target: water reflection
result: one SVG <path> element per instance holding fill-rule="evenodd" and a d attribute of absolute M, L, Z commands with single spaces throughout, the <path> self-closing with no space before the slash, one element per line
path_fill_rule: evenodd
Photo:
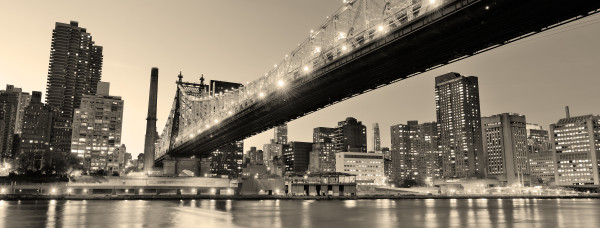
<path fill-rule="evenodd" d="M 339 200 L 324 201 L 264 200 L 260 201 L 212 200 L 152 201 L 133 200 L 115 201 L 0 201 L 0 227 L 191 227 L 363 227 L 557 227 L 599 227 L 600 220 L 596 213 L 600 208 L 600 200 L 594 199 L 557 200 L 531 199 L 459 199 L 439 200 L 426 199 L 422 200 Z"/>

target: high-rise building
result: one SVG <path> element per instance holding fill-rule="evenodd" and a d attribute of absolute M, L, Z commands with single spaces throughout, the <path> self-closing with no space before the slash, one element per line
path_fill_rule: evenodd
<path fill-rule="evenodd" d="M 309 142 L 303 142 L 291 141 L 288 147 L 284 149 L 283 160 L 284 158 L 285 172 L 288 173 L 303 173 L 308 171 L 310 153 L 313 147 L 313 144 Z"/>
<path fill-rule="evenodd" d="M 484 157 L 487 164 L 486 177 L 498 179 L 501 186 L 520 186 L 529 185 L 530 179 L 527 152 L 527 140 L 526 119 L 524 115 L 508 113 L 504 113 L 481 118 L 482 124 L 482 133 Z"/>
<path fill-rule="evenodd" d="M 435 78 L 435 90 L 436 104 L 437 124 L 440 135 L 440 143 L 443 156 L 443 178 L 484 177 L 485 164 L 482 160 L 483 152 L 481 138 L 481 120 L 478 82 L 478 78 L 474 76 L 464 77 L 457 73 L 448 73 Z"/>
<path fill-rule="evenodd" d="M 333 141 L 336 152 L 367 152 L 367 146 L 366 127 L 362 124 L 363 123 L 352 117 L 348 117 L 345 121 L 340 121 L 337 126 L 334 134 L 335 134 Z"/>
<path fill-rule="evenodd" d="M 261 150 L 257 150 L 256 147 L 250 147 L 250 149 L 251 150 L 247 151 L 247 155 L 249 158 L 249 163 L 254 165 L 257 164 L 264 164 L 263 161 L 263 151 Z"/>
<path fill-rule="evenodd" d="M 573 117 L 567 117 L 559 120 L 557 123 L 550 125 L 550 133 L 554 164 L 556 164 L 555 180 L 555 184 L 560 186 L 583 185 L 600 185 L 598 164 L 600 156 L 600 116 L 594 115 L 588 115 Z"/>
<path fill-rule="evenodd" d="M 334 145 L 333 141 L 335 136 L 335 128 L 318 127 L 313 129 L 313 141 L 312 150 L 310 153 L 310 166 L 309 170 L 313 172 L 335 172 L 335 154 Z"/>
<path fill-rule="evenodd" d="M 42 93 L 37 91 L 33 91 L 30 104 L 25 108 L 24 113 L 21 138 L 21 152 L 26 153 L 33 152 L 35 155 L 35 162 L 28 167 L 21 167 L 29 170 L 37 170 L 41 168 L 41 160 L 43 153 L 49 151 L 51 132 L 54 115 L 52 108 L 41 102 Z"/>
<path fill-rule="evenodd" d="M 108 156 L 107 169 L 108 172 L 115 172 L 122 173 L 125 169 L 127 167 L 128 163 L 131 159 L 131 154 L 127 152 L 126 147 L 123 143 L 122 145 L 115 147 L 113 152 L 112 154 Z"/>
<path fill-rule="evenodd" d="M 373 151 L 377 152 L 380 151 L 381 151 L 380 136 L 380 132 L 379 125 L 378 123 L 374 123 L 373 126 Z"/>
<path fill-rule="evenodd" d="M 72 127 L 73 117 L 75 109 L 79 108 L 84 95 L 96 95 L 97 85 L 101 78 L 103 57 L 102 52 L 102 47 L 95 44 L 90 33 L 87 32 L 85 28 L 79 27 L 77 21 L 71 21 L 70 24 L 61 23 L 57 22 L 54 31 L 53 29 L 47 84 L 47 90 L 46 103 L 52 107 L 59 110 L 52 132 L 51 146 L 55 152 L 68 152 L 71 146 Z"/>
<path fill-rule="evenodd" d="M 0 90 L 0 154 L 2 158 L 13 158 L 18 154 L 18 150 L 22 128 L 25 107 L 29 105 L 31 97 L 28 93 L 23 93 L 20 88 L 16 88 L 12 85 L 6 85 L 6 90 Z"/>
<path fill-rule="evenodd" d="M 439 144 L 437 126 L 436 122 L 419 124 L 418 121 L 408 121 L 407 124 L 399 124 L 391 126 L 391 166 L 392 172 L 390 176 L 390 180 L 398 184 L 402 184 L 406 180 L 414 180 L 420 183 L 440 178 L 441 176 L 442 159 Z"/>
<path fill-rule="evenodd" d="M 123 116 L 124 101 L 118 96 L 110 96 L 107 89 L 101 93 L 94 95 L 83 95 L 80 107 L 75 110 L 72 128 L 72 139 L 71 152 L 79 157 L 83 159 L 83 166 L 84 170 L 95 171 L 101 170 L 108 171 L 108 159 L 113 153 L 115 148 L 121 145 L 122 120 Z M 108 82 L 99 82 L 100 87 L 108 86 Z"/>
<path fill-rule="evenodd" d="M 220 176 L 227 176 L 232 178 L 236 178 L 241 176 L 242 172 L 243 158 L 243 140 L 223 145 L 216 150 L 212 152 L 210 157 L 207 159 L 210 163 L 210 172 L 215 175 Z"/>
<path fill-rule="evenodd" d="M 547 129 L 543 130 L 541 126 L 533 124 L 526 124 L 527 133 L 528 153 L 531 181 L 532 185 L 537 184 L 547 184 L 554 181 L 555 164 L 554 164 L 551 145 Z"/>
<path fill-rule="evenodd" d="M 288 142 L 288 129 L 287 124 L 283 124 L 274 128 L 274 138 L 272 143 L 281 144 L 287 144 Z"/>

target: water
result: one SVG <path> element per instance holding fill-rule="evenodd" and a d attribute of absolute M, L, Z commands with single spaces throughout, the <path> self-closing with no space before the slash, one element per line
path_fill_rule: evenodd
<path fill-rule="evenodd" d="M 367 227 L 371 228 L 380 227 L 600 227 L 600 200 L 596 199 L 440 199 L 425 199 L 421 200 L 342 200 L 323 201 L 307 200 L 303 201 L 285 200 L 240 201 L 232 200 L 145 201 L 139 200 L 107 201 L 71 201 L 0 201 L 0 227 L 135 227 L 287 227 Z"/>

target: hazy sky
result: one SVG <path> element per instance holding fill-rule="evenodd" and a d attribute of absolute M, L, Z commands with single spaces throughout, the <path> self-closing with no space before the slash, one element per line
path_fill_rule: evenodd
<path fill-rule="evenodd" d="M 123 142 L 134 156 L 143 151 L 150 71 L 151 67 L 159 67 L 158 131 L 162 132 L 175 92 L 175 81 L 179 72 L 183 72 L 184 80 L 197 81 L 202 73 L 208 79 L 242 82 L 251 81 L 262 75 L 307 37 L 310 31 L 320 24 L 341 5 L 341 0 L 293 0 L 131 1 L 12 1 L 0 0 L 0 27 L 3 31 L 0 37 L 0 88 L 12 83 L 28 92 L 39 91 L 45 92 L 52 30 L 57 22 L 79 21 L 79 25 L 88 29 L 97 45 L 104 46 L 104 62 L 102 80 L 111 83 L 111 95 L 121 96 L 125 101 L 123 133 Z M 434 77 L 450 71 L 479 76 L 482 115 L 486 116 L 506 112 L 525 114 L 528 122 L 542 124 L 546 130 L 549 124 L 563 117 L 565 104 L 571 106 L 571 115 L 600 114 L 598 102 L 600 81 L 600 16 L 597 15 L 530 38 L 423 74 L 345 101 L 289 123 L 289 141 L 312 141 L 312 128 L 319 126 L 332 127 L 348 116 L 355 117 L 368 127 L 368 149 L 372 148 L 372 123 L 379 122 L 382 136 L 382 146 L 389 146 L 389 126 L 410 120 L 435 121 Z M 271 130 L 245 140 L 245 147 L 256 146 L 260 148 L 273 136 Z"/>

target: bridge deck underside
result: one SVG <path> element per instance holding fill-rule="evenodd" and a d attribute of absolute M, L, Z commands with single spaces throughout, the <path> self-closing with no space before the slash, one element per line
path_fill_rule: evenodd
<path fill-rule="evenodd" d="M 527 34 L 538 32 L 549 26 L 579 16 L 584 16 L 591 12 L 600 8 L 600 1 L 578 0 L 506 0 L 486 1 L 464 0 L 450 3 L 431 14 L 425 16 L 389 33 L 387 36 L 362 46 L 346 56 L 332 61 L 326 66 L 312 72 L 310 76 L 295 81 L 286 89 L 266 97 L 249 111 L 240 113 L 220 124 L 220 127 L 209 130 L 169 152 L 169 156 L 204 156 L 225 143 L 243 139 L 343 100 L 426 71 L 433 67 L 449 63 L 466 56 L 470 56 L 483 49 L 504 44 L 508 41 Z M 156 162 L 160 163 L 166 156 L 162 156 Z"/>

